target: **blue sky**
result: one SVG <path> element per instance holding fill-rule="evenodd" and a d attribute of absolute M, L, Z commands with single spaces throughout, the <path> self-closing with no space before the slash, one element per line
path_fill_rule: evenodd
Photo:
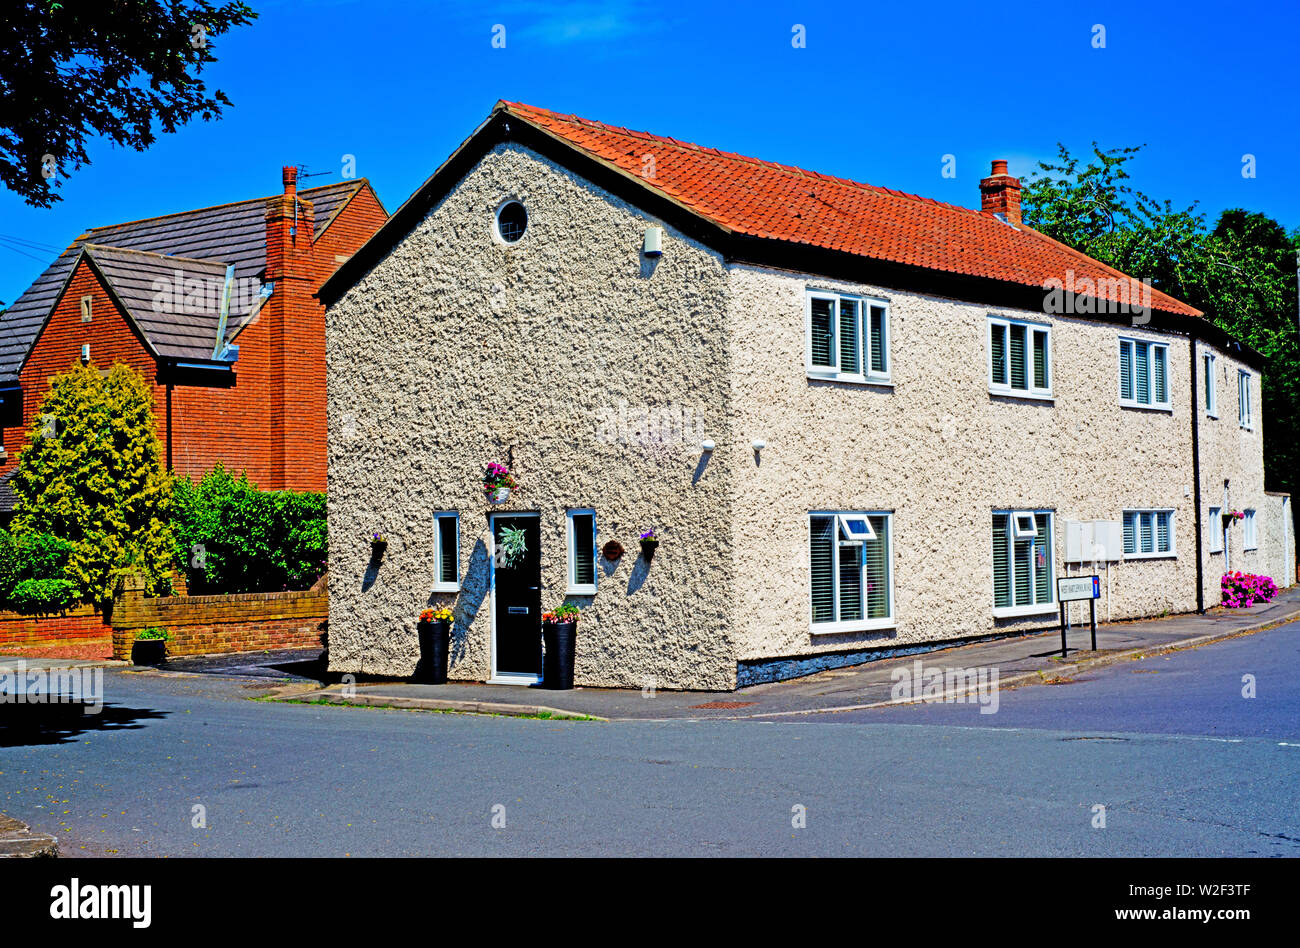
<path fill-rule="evenodd" d="M 141 153 L 93 142 L 90 165 L 64 184 L 63 201 L 50 210 L 33 209 L 0 191 L 0 236 L 24 239 L 25 255 L 0 244 L 0 300 L 11 303 L 57 252 L 88 227 L 275 193 L 283 164 L 307 165 L 311 185 L 340 180 L 343 155 L 355 155 L 357 175 L 369 177 L 390 212 L 400 204 L 504 98 L 977 207 L 979 182 L 992 158 L 1006 157 L 1012 174 L 1026 175 L 1062 141 L 1078 155 L 1095 139 L 1104 147 L 1148 144 L 1134 167 L 1135 186 L 1180 207 L 1198 199 L 1211 218 L 1233 205 L 1266 212 L 1290 229 L 1300 226 L 1300 129 L 1295 102 L 1295 55 L 1300 46 L 1300 5 L 1290 0 L 1215 5 L 1195 2 L 1067 2 L 1041 5 L 976 3 L 695 3 L 605 2 L 406 3 L 395 0 L 249 0 L 261 18 L 217 40 L 219 61 L 204 76 L 235 102 L 220 122 L 190 124 Z M 956 178 L 941 176 L 945 154 L 956 156 Z M 806 48 L 790 44 L 795 23 L 806 28 Z M 1255 155 L 1256 178 L 1241 175 L 1245 154 Z M 505 49 L 492 48 L 494 25 L 505 26 Z M 1093 48 L 1095 24 L 1105 26 L 1105 48 Z"/>

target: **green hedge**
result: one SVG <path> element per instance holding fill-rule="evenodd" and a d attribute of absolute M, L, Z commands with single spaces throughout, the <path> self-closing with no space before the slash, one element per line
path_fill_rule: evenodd
<path fill-rule="evenodd" d="M 324 492 L 261 491 L 242 474 L 237 478 L 219 465 L 196 483 L 182 477 L 176 481 L 172 513 L 177 562 L 185 571 L 191 594 L 235 593 L 309 588 L 325 571 L 328 552 Z"/>
<path fill-rule="evenodd" d="M 26 583 L 53 581 L 63 582 L 73 547 L 68 541 L 46 534 L 29 534 L 14 538 L 9 532 L 0 531 L 0 603 L 15 603 L 14 597 L 19 587 Z M 33 587 L 28 586 L 22 594 L 26 597 L 31 597 Z"/>
<path fill-rule="evenodd" d="M 61 612 L 74 606 L 77 600 L 75 584 L 65 579 L 25 579 L 17 583 L 9 593 L 9 605 L 16 611 L 28 614 L 44 614 Z"/>

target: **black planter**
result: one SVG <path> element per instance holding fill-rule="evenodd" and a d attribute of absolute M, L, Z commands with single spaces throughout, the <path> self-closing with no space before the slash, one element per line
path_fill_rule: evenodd
<path fill-rule="evenodd" d="M 651 561 L 659 544 L 659 540 L 641 540 L 640 543 L 643 557 L 647 562 Z"/>
<path fill-rule="evenodd" d="M 166 662 L 166 639 L 137 639 L 133 642 L 131 654 L 132 665 L 157 666 Z"/>
<path fill-rule="evenodd" d="M 569 690 L 573 688 L 576 646 L 576 621 L 556 623 L 543 623 L 544 654 L 543 669 L 543 687 L 554 690 Z"/>
<path fill-rule="evenodd" d="M 443 684 L 448 681 L 449 649 L 450 641 L 450 623 L 444 621 L 419 623 L 418 628 L 420 655 L 414 678 L 418 683 Z"/>

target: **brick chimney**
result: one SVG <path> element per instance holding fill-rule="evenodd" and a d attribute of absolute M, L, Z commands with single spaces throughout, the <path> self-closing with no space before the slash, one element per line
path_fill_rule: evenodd
<path fill-rule="evenodd" d="M 325 461 L 322 449 L 326 436 L 324 307 L 315 299 L 314 222 L 312 203 L 297 196 L 297 169 L 288 165 L 282 169 L 283 194 L 267 199 L 265 214 L 266 240 L 265 282 L 274 282 L 274 291 L 262 309 L 261 318 L 267 322 L 269 400 L 270 482 L 261 486 L 271 489 L 324 489 Z"/>
<path fill-rule="evenodd" d="M 1001 215 L 1007 222 L 1017 225 L 1021 224 L 1021 184 L 1019 179 L 1007 174 L 1007 160 L 993 160 L 991 176 L 981 180 L 980 184 L 982 212 L 992 215 Z"/>

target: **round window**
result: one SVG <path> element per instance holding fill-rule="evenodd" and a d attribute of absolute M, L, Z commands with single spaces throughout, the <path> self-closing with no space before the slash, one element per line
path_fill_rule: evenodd
<path fill-rule="evenodd" d="M 523 205 L 517 201 L 510 201 L 503 205 L 497 212 L 497 230 L 500 237 L 504 242 L 513 244 L 519 241 L 523 236 L 526 230 L 528 222 L 527 212 Z"/>

